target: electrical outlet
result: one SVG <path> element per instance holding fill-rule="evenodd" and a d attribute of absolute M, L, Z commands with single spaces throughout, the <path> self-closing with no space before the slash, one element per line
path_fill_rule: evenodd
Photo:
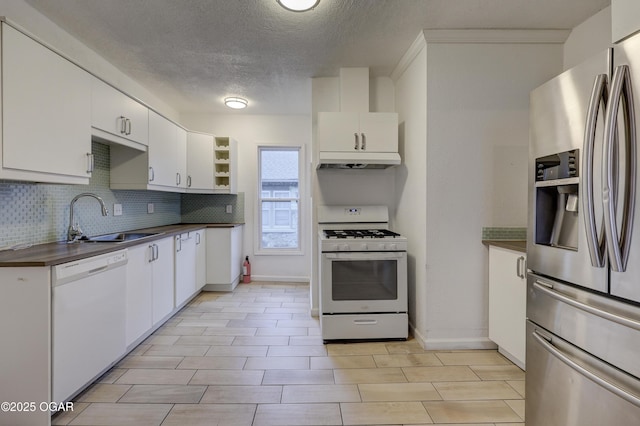
<path fill-rule="evenodd" d="M 229 214 L 233 213 L 233 205 L 226 205 L 226 213 Z"/>
<path fill-rule="evenodd" d="M 114 204 L 113 207 L 113 215 L 115 216 L 119 216 L 123 214 L 122 208 L 122 204 Z"/>
<path fill-rule="evenodd" d="M 154 213 L 154 203 L 148 203 L 147 207 L 147 211 L 149 215 L 150 214 Z"/>

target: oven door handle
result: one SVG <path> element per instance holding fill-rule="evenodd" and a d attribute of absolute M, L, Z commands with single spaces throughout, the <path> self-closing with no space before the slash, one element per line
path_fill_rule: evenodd
<path fill-rule="evenodd" d="M 401 259 L 406 256 L 406 252 L 330 252 L 328 253 L 323 253 L 324 258 L 329 259 L 354 260 L 394 260 Z"/>

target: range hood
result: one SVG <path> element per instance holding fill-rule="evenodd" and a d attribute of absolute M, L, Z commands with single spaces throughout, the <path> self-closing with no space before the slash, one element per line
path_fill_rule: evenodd
<path fill-rule="evenodd" d="M 378 152 L 370 152 L 365 154 L 364 152 L 334 152 L 320 151 L 319 157 L 318 169 L 383 169 L 399 165 L 401 161 L 399 153 L 389 152 L 382 153 Z"/>
<path fill-rule="evenodd" d="M 374 112 L 369 110 L 369 68 L 341 68 L 339 82 L 339 111 L 317 112 L 316 139 L 319 148 L 317 169 L 384 169 L 402 164 L 398 149 L 398 114 L 394 112 Z"/>

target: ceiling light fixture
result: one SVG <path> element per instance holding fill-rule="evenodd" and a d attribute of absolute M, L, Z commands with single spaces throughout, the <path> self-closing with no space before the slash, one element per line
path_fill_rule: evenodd
<path fill-rule="evenodd" d="M 224 99 L 224 101 L 225 105 L 230 108 L 235 109 L 242 109 L 246 108 L 248 104 L 248 100 L 238 97 L 228 97 Z"/>
<path fill-rule="evenodd" d="M 297 12 L 303 12 L 312 9 L 316 7 L 320 0 L 276 0 L 282 7 L 290 11 Z"/>

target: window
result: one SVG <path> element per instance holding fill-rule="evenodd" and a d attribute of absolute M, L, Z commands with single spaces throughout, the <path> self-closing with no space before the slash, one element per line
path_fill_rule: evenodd
<path fill-rule="evenodd" d="M 259 203 L 261 211 L 259 229 L 259 251 L 301 251 L 300 230 L 300 185 L 301 149 L 297 147 L 269 147 L 261 146 L 259 150 Z"/>

